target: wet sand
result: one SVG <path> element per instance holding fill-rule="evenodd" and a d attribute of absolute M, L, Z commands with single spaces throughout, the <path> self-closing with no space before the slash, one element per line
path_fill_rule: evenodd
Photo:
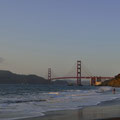
<path fill-rule="evenodd" d="M 120 104 L 107 105 L 107 104 L 105 105 L 100 105 L 96 106 L 88 107 L 78 110 L 69 110 L 61 111 L 47 112 L 45 116 L 41 117 L 32 118 L 22 119 L 20 120 L 120 120 Z"/>

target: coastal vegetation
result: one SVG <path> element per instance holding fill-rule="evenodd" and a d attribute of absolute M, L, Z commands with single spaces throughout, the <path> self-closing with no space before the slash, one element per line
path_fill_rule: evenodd
<path fill-rule="evenodd" d="M 101 83 L 103 84 L 100 85 L 105 86 L 109 86 L 116 87 L 120 87 L 120 74 L 116 75 L 113 79 L 107 80 Z"/>
<path fill-rule="evenodd" d="M 13 73 L 9 71 L 4 70 L 0 70 L 0 84 L 44 84 L 48 83 L 48 80 L 46 80 L 42 77 L 40 77 L 36 75 L 26 75 Z"/>
<path fill-rule="evenodd" d="M 62 80 L 54 81 L 51 82 L 44 78 L 33 74 L 28 75 L 18 74 L 8 71 L 4 70 L 0 70 L 0 84 L 60 84 L 58 85 L 68 84 L 67 81 Z"/>

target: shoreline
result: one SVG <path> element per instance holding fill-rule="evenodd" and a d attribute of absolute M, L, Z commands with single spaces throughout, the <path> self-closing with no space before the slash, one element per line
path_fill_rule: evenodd
<path fill-rule="evenodd" d="M 19 120 L 62 120 L 60 119 L 65 120 L 67 119 L 72 120 L 120 120 L 120 99 L 114 99 L 116 100 L 106 101 L 105 101 L 97 105 L 85 107 L 80 109 L 70 110 L 66 110 L 54 111 L 46 112 L 44 116 L 34 117 L 30 118 L 18 119 Z"/>

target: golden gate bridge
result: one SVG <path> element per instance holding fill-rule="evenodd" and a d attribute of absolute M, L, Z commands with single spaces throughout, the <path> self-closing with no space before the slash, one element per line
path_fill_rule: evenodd
<path fill-rule="evenodd" d="M 88 74 L 90 75 L 86 74 L 88 75 L 82 75 L 82 64 L 80 63 L 83 63 L 79 60 L 78 59 L 76 66 L 75 64 L 76 70 L 76 75 L 72 76 L 66 76 L 62 77 L 64 76 L 58 77 L 52 77 L 52 72 L 51 68 L 48 68 L 48 79 L 50 83 L 52 80 L 58 80 L 63 79 L 61 80 L 70 79 L 76 79 L 77 82 L 75 83 L 78 85 L 83 85 L 81 83 L 81 79 L 90 79 L 90 84 L 92 85 L 96 85 L 96 83 L 97 81 L 102 82 L 100 81 L 105 80 L 111 79 L 114 77 L 110 77 L 106 76 L 108 77 L 104 76 L 105 77 L 99 76 L 95 76 Z M 89 73 L 88 71 L 87 73 Z"/>

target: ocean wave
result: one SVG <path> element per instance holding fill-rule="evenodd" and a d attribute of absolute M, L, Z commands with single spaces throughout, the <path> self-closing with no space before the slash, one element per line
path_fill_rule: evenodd
<path fill-rule="evenodd" d="M 23 103 L 36 102 L 44 102 L 48 100 L 42 99 L 38 100 L 19 100 L 11 101 L 13 100 L 4 101 L 3 103 L 11 104 L 12 102 L 12 104 L 15 103 Z"/>
<path fill-rule="evenodd" d="M 44 115 L 45 112 L 50 111 L 62 110 L 75 109 L 80 109 L 86 106 L 90 106 L 99 104 L 100 103 L 105 101 L 109 101 L 118 98 L 120 98 L 120 91 L 118 90 L 119 91 L 115 94 L 112 94 L 112 88 L 110 87 L 95 87 L 97 88 L 89 89 L 88 90 L 86 89 L 84 90 L 83 88 L 79 90 L 70 90 L 54 91 L 49 91 L 37 93 L 26 93 L 19 95 L 15 95 L 1 96 L 0 99 L 0 107 L 1 105 L 0 113 L 6 115 L 8 115 L 9 111 L 11 114 L 15 114 L 13 115 L 13 119 L 19 117 L 17 118 L 21 117 L 20 114 L 21 115 L 25 117 L 31 117 L 40 116 Z M 20 115 L 18 115 L 19 112 Z M 0 120 L 2 120 L 1 118 Z M 18 117 L 15 117 L 16 116 Z"/>

